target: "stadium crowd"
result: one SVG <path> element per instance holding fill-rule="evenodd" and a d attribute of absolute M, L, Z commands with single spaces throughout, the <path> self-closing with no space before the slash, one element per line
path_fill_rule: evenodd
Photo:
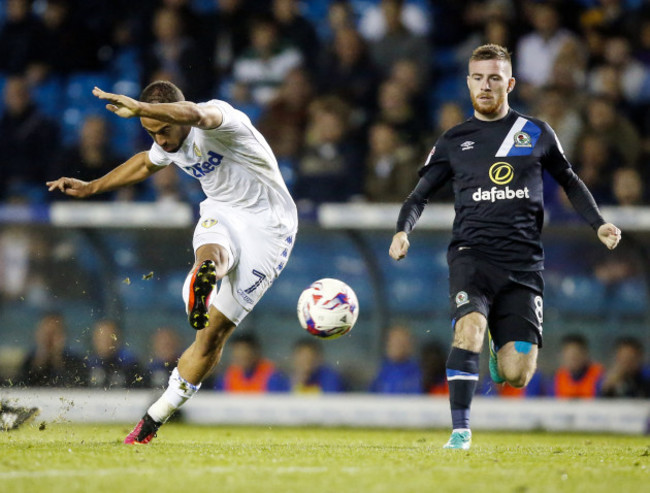
<path fill-rule="evenodd" d="M 87 179 L 99 176 L 136 150 L 148 147 L 148 137 L 130 122 L 111 117 L 89 94 L 93 86 L 137 96 L 142 86 L 154 79 L 170 79 L 181 87 L 190 100 L 226 99 L 246 112 L 267 138 L 279 160 L 285 179 L 304 212 L 318 202 L 401 202 L 414 185 L 415 173 L 439 134 L 468 117 L 471 108 L 465 91 L 465 61 L 472 48 L 487 41 L 505 45 L 514 52 L 517 84 L 515 107 L 548 121 L 555 128 L 570 159 L 600 204 L 647 204 L 648 174 L 645 164 L 650 151 L 650 6 L 640 0 L 474 0 L 466 2 L 413 0 L 311 0 L 158 0 L 101 2 L 90 0 L 5 0 L 0 2 L 0 83 L 3 93 L 0 124 L 8 149 L 0 170 L 0 200 L 7 203 L 49 201 L 42 183 L 64 173 Z M 150 184 L 109 198 L 116 200 L 187 200 L 194 190 L 177 186 L 185 177 L 162 176 Z M 546 203 L 553 219 L 568 215 L 564 200 L 549 182 Z"/>
<path fill-rule="evenodd" d="M 89 94 L 93 86 L 135 96 L 151 80 L 168 79 L 180 86 L 190 100 L 225 99 L 245 112 L 270 142 L 286 181 L 304 215 L 320 202 L 400 202 L 413 189 L 418 170 L 439 135 L 471 115 L 465 83 L 465 61 L 473 48 L 488 41 L 507 46 L 514 54 L 514 72 L 518 85 L 511 98 L 517 109 L 548 121 L 557 132 L 568 157 L 600 205 L 649 205 L 650 195 L 650 83 L 650 5 L 640 0 L 348 0 L 113 0 L 0 0 L 0 130 L 6 141 L 0 168 L 0 204 L 45 204 L 52 199 L 43 183 L 62 174 L 89 180 L 106 173 L 134 151 L 150 147 L 150 139 L 135 122 L 113 117 Z M 219 391 L 322 391 L 367 390 L 372 392 L 445 394 L 444 359 L 448 349 L 433 340 L 421 345 L 418 356 L 410 329 L 398 326 L 388 332 L 385 358 L 374 379 L 360 389 L 326 363 L 321 347 L 315 340 L 297 341 L 290 362 L 280 365 L 265 358 L 256 337 L 246 333 L 233 340 L 231 361 L 210 384 Z M 164 385 L 181 348 L 175 328 L 160 328 L 151 343 L 152 355 L 141 361 L 120 343 L 120 325 L 112 320 L 97 321 L 87 355 L 74 354 L 65 345 L 65 322 L 60 313 L 48 313 L 34 330 L 34 348 L 12 380 L 15 384 L 142 388 Z M 620 337 L 610 363 L 598 364 L 589 358 L 587 341 L 578 334 L 566 336 L 556 373 L 536 376 L 525 395 L 650 397 L 650 371 L 644 364 L 643 344 L 634 338 Z M 138 187 L 92 200 L 183 202 L 199 202 L 201 195 L 197 182 L 169 167 Z M 571 220 L 573 212 L 552 181 L 548 181 L 546 203 L 551 221 Z M 630 275 L 623 260 L 622 265 L 601 265 L 595 274 L 608 282 Z M 523 396 L 519 390 L 485 383 L 479 391 L 485 395 Z M 452 200 L 449 190 L 439 192 L 436 200 Z"/>
<path fill-rule="evenodd" d="M 233 393 L 334 393 L 350 391 L 363 391 L 382 394 L 413 394 L 448 395 L 445 367 L 447 348 L 435 339 L 419 344 L 410 328 L 404 324 L 388 327 L 383 358 L 371 380 L 364 382 L 328 363 L 320 341 L 310 336 L 295 341 L 289 359 L 280 363 L 271 360 L 263 354 L 263 348 L 255 334 L 250 331 L 234 335 L 229 348 L 227 361 L 204 386 L 220 392 Z M 177 333 L 170 327 L 162 327 L 153 333 L 149 348 L 151 353 L 146 361 L 141 361 L 124 345 L 117 321 L 107 319 L 96 322 L 91 330 L 91 348 L 84 356 L 71 351 L 67 346 L 65 318 L 61 313 L 51 312 L 44 315 L 35 331 L 34 345 L 11 380 L 1 374 L 3 382 L 22 387 L 85 387 L 107 389 L 157 388 L 165 384 L 180 354 L 181 346 Z M 512 388 L 507 384 L 497 385 L 486 375 L 477 391 L 481 395 L 517 398 L 550 396 L 567 399 L 588 399 L 600 397 L 633 398 L 650 398 L 650 365 L 644 365 L 644 346 L 638 338 L 621 336 L 617 338 L 611 362 L 601 363 L 590 358 L 588 339 L 579 334 L 568 334 L 563 339 L 556 369 L 550 374 L 537 373 L 525 389 Z"/>

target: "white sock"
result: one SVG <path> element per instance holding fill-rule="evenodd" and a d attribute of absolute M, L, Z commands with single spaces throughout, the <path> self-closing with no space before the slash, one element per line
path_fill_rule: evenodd
<path fill-rule="evenodd" d="M 199 390 L 201 384 L 193 385 L 181 377 L 176 366 L 173 371 L 169 379 L 169 383 L 168 387 L 160 398 L 155 403 L 151 405 L 147 412 L 156 422 L 162 423 L 166 422 L 172 414 L 188 400 Z"/>

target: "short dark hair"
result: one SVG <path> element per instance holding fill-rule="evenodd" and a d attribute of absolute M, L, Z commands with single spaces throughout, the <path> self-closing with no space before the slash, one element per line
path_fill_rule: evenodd
<path fill-rule="evenodd" d="M 588 342 L 585 336 L 578 334 L 568 334 L 562 338 L 561 344 L 564 346 L 571 344 L 575 344 L 581 347 L 586 350 L 588 349 Z"/>
<path fill-rule="evenodd" d="M 469 61 L 494 60 L 504 60 L 511 64 L 511 53 L 505 47 L 491 43 L 482 45 L 475 49 L 470 57 Z"/>
<path fill-rule="evenodd" d="M 321 355 L 323 354 L 323 349 L 320 341 L 314 338 L 300 338 L 294 343 L 293 348 L 295 350 L 305 348 L 309 348 L 315 353 Z"/>
<path fill-rule="evenodd" d="M 254 334 L 250 333 L 243 333 L 237 335 L 232 338 L 230 342 L 232 346 L 236 344 L 242 344 L 247 346 L 257 352 L 261 352 L 261 344 L 258 338 Z"/>
<path fill-rule="evenodd" d="M 635 350 L 640 354 L 643 354 L 644 352 L 643 344 L 639 338 L 631 336 L 622 336 L 616 339 L 615 344 L 616 349 L 618 349 L 625 346 L 630 347 Z"/>
<path fill-rule="evenodd" d="M 169 81 L 162 80 L 158 80 L 151 83 L 143 89 L 140 95 L 140 101 L 148 103 L 172 103 L 186 100 L 182 92 L 176 85 Z"/>

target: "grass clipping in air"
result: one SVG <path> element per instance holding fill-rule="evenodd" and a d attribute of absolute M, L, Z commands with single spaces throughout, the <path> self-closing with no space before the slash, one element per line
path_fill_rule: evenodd
<path fill-rule="evenodd" d="M 194 493 L 203 492 L 263 492 L 267 493 L 374 492 L 398 493 L 415 492 L 611 492 L 644 491 L 650 483 L 650 436 L 475 432 L 471 451 L 451 451 L 440 448 L 448 438 L 448 431 L 307 428 L 208 427 L 173 424 L 165 425 L 150 445 L 125 446 L 121 442 L 131 428 L 125 425 L 103 425 L 51 424 L 41 430 L 36 422 L 16 431 L 0 433 L 0 484 L 6 492 L 118 492 L 123 493 L 139 491 Z"/>

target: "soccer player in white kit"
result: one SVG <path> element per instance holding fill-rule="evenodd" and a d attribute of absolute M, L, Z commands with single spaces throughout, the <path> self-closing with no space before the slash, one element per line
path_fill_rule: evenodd
<path fill-rule="evenodd" d="M 163 423 L 200 388 L 201 382 L 219 362 L 225 342 L 237 326 L 256 304 L 284 267 L 291 253 L 297 229 L 297 210 L 282 178 L 275 158 L 265 139 L 252 125 L 248 117 L 224 101 L 216 100 L 198 104 L 186 101 L 179 88 L 167 81 L 155 81 L 145 88 L 138 101 L 123 95 L 107 93 L 98 88 L 92 90 L 95 96 L 108 102 L 106 108 L 122 118 L 139 117 L 142 125 L 155 141 L 149 151 L 138 153 L 106 175 L 89 182 L 67 177 L 47 182 L 50 191 L 58 190 L 72 197 L 83 198 L 139 182 L 172 163 L 199 180 L 207 199 L 200 204 L 200 217 L 194 232 L 195 263 L 182 288 L 190 325 L 197 331 L 195 340 L 180 358 L 170 377 L 168 387 L 126 438 L 125 443 L 149 443 Z M 218 279 L 222 281 L 218 292 L 216 287 Z"/>

